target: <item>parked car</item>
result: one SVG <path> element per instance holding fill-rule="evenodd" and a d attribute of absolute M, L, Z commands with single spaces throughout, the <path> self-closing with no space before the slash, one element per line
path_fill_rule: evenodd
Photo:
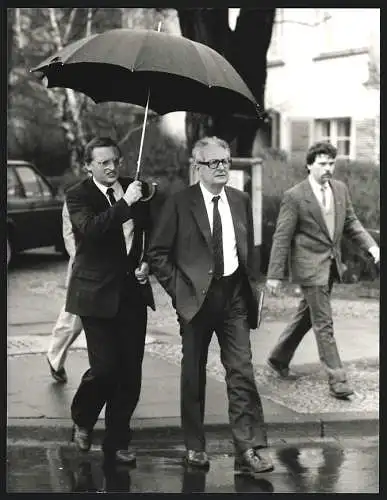
<path fill-rule="evenodd" d="M 50 246 L 55 246 L 56 251 L 66 254 L 62 233 L 62 210 L 64 199 L 63 195 L 58 193 L 46 178 L 32 163 L 20 160 L 7 160 L 7 266 L 15 254 L 28 249 Z"/>

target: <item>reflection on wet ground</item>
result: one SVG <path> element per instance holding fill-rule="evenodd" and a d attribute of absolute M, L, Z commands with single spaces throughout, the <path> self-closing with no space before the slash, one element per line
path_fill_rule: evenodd
<path fill-rule="evenodd" d="M 36 446 L 16 444 L 8 446 L 7 467 L 7 492 L 131 492 L 192 493 L 196 492 L 217 493 L 247 492 L 254 493 L 286 492 L 305 493 L 321 492 L 330 493 L 338 492 L 377 493 L 379 478 L 378 445 L 376 440 L 369 442 L 359 439 L 358 443 L 352 439 L 350 446 L 335 442 L 306 443 L 302 446 L 283 445 L 269 450 L 275 464 L 275 472 L 265 473 L 257 480 L 233 474 L 234 457 L 224 454 L 212 454 L 210 470 L 206 472 L 185 468 L 182 464 L 182 452 L 170 449 L 160 450 L 138 450 L 137 468 L 103 462 L 103 453 L 94 447 L 88 454 L 81 454 L 71 445 L 48 443 L 44 446 Z"/>

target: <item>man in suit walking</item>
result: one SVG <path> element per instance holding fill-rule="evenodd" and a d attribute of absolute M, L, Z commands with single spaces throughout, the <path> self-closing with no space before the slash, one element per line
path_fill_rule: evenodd
<path fill-rule="evenodd" d="M 142 193 L 141 182 L 119 177 L 121 154 L 118 145 L 110 138 L 98 137 L 88 143 L 85 149 L 85 165 L 92 177 L 69 189 L 65 195 L 76 242 L 76 252 L 67 294 L 66 311 L 81 317 L 86 337 L 90 367 L 85 373 L 72 402 L 71 412 L 74 423 L 74 439 L 80 449 L 86 451 L 90 448 L 93 428 L 105 403 L 105 436 L 103 442 L 105 457 L 120 462 L 134 464 L 136 459 L 135 453 L 129 446 L 131 439 L 130 420 L 139 398 L 141 386 L 141 375 L 147 319 L 147 305 L 154 307 L 153 296 L 148 279 L 148 264 L 144 261 L 139 263 L 142 252 L 143 236 L 149 233 L 149 209 L 147 203 L 139 203 Z"/>
<path fill-rule="evenodd" d="M 215 330 L 221 350 L 221 360 L 226 372 L 226 380 L 229 403 L 229 416 L 236 453 L 235 472 L 253 475 L 273 469 L 271 460 L 262 456 L 258 450 L 268 446 L 261 401 L 255 384 L 250 343 L 250 328 L 257 328 L 257 306 L 256 285 L 253 276 L 253 224 L 251 203 L 247 194 L 225 185 L 229 179 L 230 149 L 226 142 L 215 137 L 207 137 L 198 141 L 192 150 L 192 161 L 199 174 L 199 182 L 175 194 L 166 201 L 151 237 L 148 254 L 151 269 L 160 283 L 171 297 L 178 316 L 182 343 L 181 388 L 181 417 L 186 450 L 185 463 L 191 466 L 208 467 L 209 463 L 205 448 L 204 417 L 206 370 L 209 343 Z"/>
<path fill-rule="evenodd" d="M 374 240 L 362 226 L 355 214 L 347 188 L 343 182 L 332 179 L 337 151 L 331 143 L 319 142 L 311 146 L 306 155 L 306 166 L 309 174 L 307 179 L 285 192 L 282 202 L 274 234 L 267 276 L 267 289 L 276 295 L 285 276 L 286 264 L 288 260 L 291 280 L 300 285 L 303 295 L 294 317 L 281 335 L 277 343 L 268 358 L 268 365 L 280 377 L 295 377 L 289 370 L 289 364 L 297 347 L 306 333 L 312 328 L 315 334 L 320 359 L 328 375 L 330 394 L 337 398 L 346 398 L 353 394 L 341 361 L 334 336 L 330 297 L 334 280 L 341 280 L 343 270 L 341 258 L 341 242 L 343 233 L 373 255 L 375 263 L 379 263 L 379 248 Z"/>

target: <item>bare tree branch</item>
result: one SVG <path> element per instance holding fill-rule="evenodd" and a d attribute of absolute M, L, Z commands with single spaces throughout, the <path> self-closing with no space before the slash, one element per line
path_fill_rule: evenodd
<path fill-rule="evenodd" d="M 91 35 L 92 31 L 93 10 L 92 8 L 88 8 L 87 11 L 87 17 L 86 28 L 85 33 L 86 37 Z"/>
<path fill-rule="evenodd" d="M 51 7 L 47 10 L 49 10 L 49 17 L 52 29 L 53 29 L 53 34 L 54 42 L 56 46 L 56 49 L 59 50 L 63 48 L 61 36 L 59 26 L 56 18 L 55 9 Z"/>
<path fill-rule="evenodd" d="M 125 143 L 132 135 L 132 134 L 141 129 L 142 129 L 143 125 L 141 124 L 129 130 L 125 136 L 120 140 L 119 145 Z M 150 124 L 155 122 L 160 117 L 156 115 L 151 117 L 150 117 L 145 125 L 145 127 L 148 127 Z"/>
<path fill-rule="evenodd" d="M 73 8 L 70 13 L 69 19 L 67 24 L 63 38 L 63 45 L 66 45 L 68 42 L 72 28 L 74 22 L 75 16 L 78 10 L 78 8 Z"/>
<path fill-rule="evenodd" d="M 13 28 L 14 32 L 14 39 L 16 46 L 18 50 L 22 50 L 24 47 L 24 41 L 22 33 L 21 24 L 21 9 L 19 8 L 15 8 L 14 10 L 13 8 L 14 14 L 14 24 Z"/>

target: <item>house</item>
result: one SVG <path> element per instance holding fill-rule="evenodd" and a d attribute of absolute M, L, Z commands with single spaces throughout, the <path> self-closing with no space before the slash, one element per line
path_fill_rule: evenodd
<path fill-rule="evenodd" d="M 340 8 L 323 9 L 301 8 L 277 8 L 271 43 L 267 57 L 267 76 L 265 106 L 269 114 L 266 128 L 256 142 L 255 154 L 259 154 L 259 148 L 264 146 L 285 151 L 292 158 L 305 157 L 305 151 L 315 140 L 329 140 L 337 146 L 339 158 L 379 164 L 380 70 L 380 9 Z"/>

